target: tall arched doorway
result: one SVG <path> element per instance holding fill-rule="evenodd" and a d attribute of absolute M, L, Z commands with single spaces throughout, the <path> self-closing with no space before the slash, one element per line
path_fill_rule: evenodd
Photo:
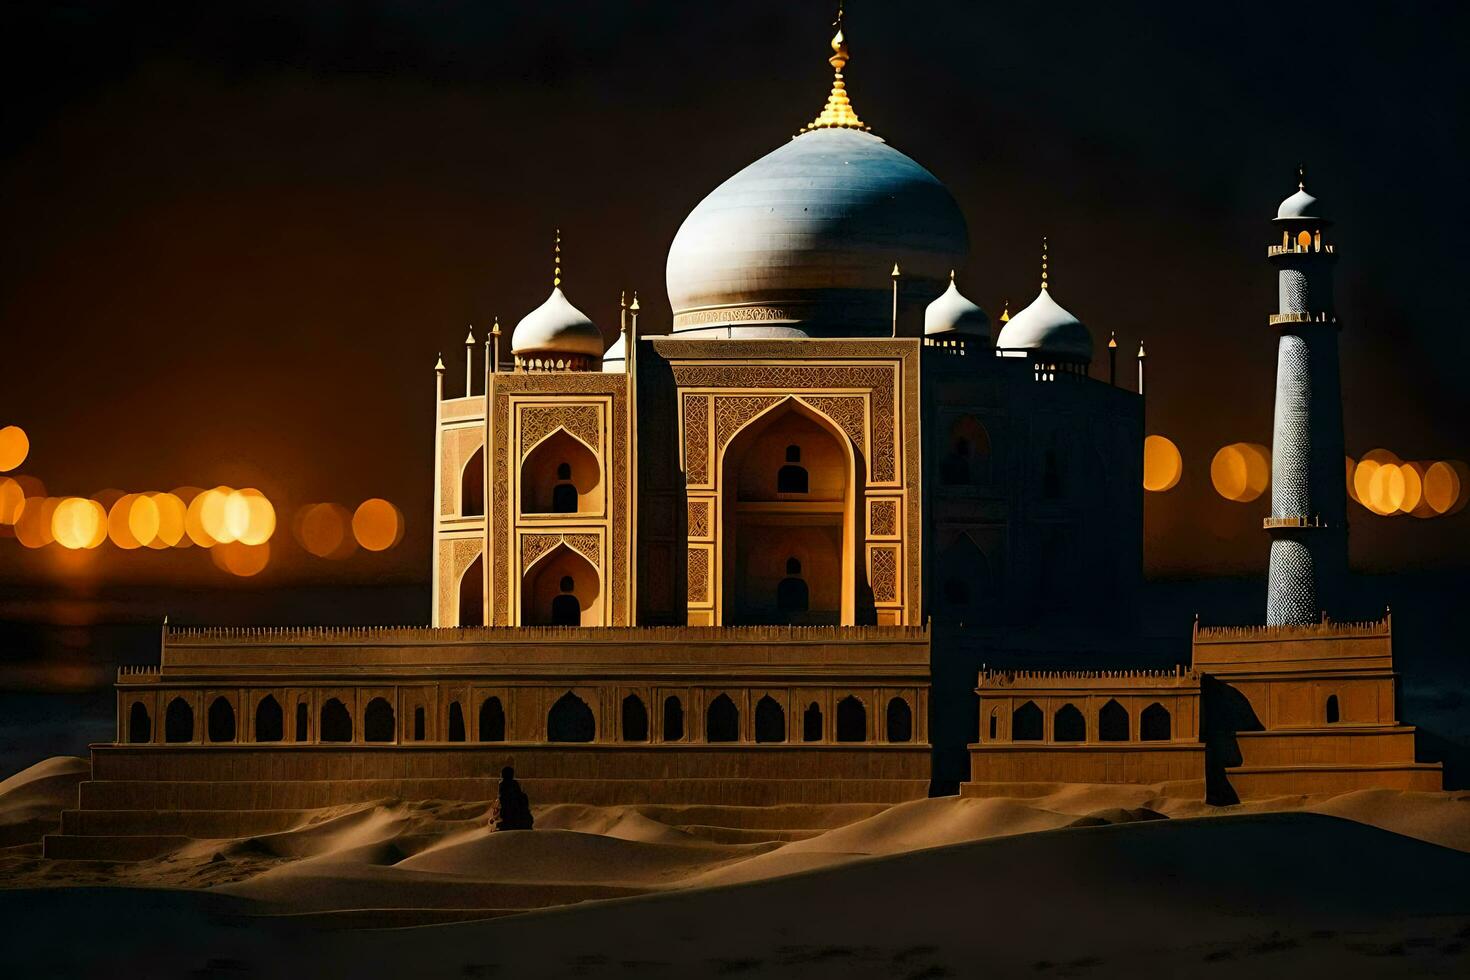
<path fill-rule="evenodd" d="M 598 572 L 588 560 L 564 544 L 560 544 L 531 565 L 526 573 L 522 588 L 522 625 L 602 626 L 603 601 Z"/>
<path fill-rule="evenodd" d="M 520 493 L 520 511 L 527 514 L 572 513 L 595 513 L 602 510 L 602 483 L 601 468 L 596 456 L 589 447 L 559 427 L 527 454 L 521 466 Z"/>
<path fill-rule="evenodd" d="M 765 624 L 855 624 L 858 557 L 863 549 L 855 515 L 860 513 L 857 497 L 863 482 L 859 458 L 844 433 L 829 420 L 797 400 L 788 398 L 747 424 L 724 449 L 721 458 L 721 571 L 720 622 L 724 625 Z"/>
<path fill-rule="evenodd" d="M 485 577 L 483 555 L 476 557 L 461 577 L 459 588 L 459 613 L 458 626 L 480 626 L 485 624 L 484 605 L 484 583 Z"/>

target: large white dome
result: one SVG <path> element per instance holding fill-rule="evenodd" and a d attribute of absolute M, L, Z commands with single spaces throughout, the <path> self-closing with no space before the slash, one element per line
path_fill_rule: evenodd
<path fill-rule="evenodd" d="M 899 264 L 904 305 L 927 303 L 943 293 L 950 270 L 963 264 L 969 242 L 965 221 L 950 192 L 926 169 L 876 136 L 853 128 L 824 128 L 806 132 L 732 176 L 705 198 L 686 218 L 671 244 L 667 265 L 667 285 L 676 334 L 710 333 L 716 336 L 888 336 L 892 328 L 892 266 Z"/>

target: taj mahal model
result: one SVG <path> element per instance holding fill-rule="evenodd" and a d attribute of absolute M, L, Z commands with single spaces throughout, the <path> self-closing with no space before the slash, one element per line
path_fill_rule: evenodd
<path fill-rule="evenodd" d="M 868 130 L 845 93 L 846 44 L 840 27 L 831 44 L 835 79 L 825 108 L 798 136 L 729 178 L 688 214 L 666 261 L 671 329 L 640 334 L 640 302 L 625 303 L 613 343 L 563 292 L 559 248 L 551 295 L 509 332 L 467 338 L 464 394 L 450 396 L 437 364 L 431 628 L 230 630 L 165 628 L 159 665 L 119 673 L 116 743 L 93 747 L 93 775 L 46 850 L 50 856 L 149 856 L 182 837 L 268 831 L 312 807 L 382 798 L 489 800 L 502 765 L 513 764 L 532 801 L 733 807 L 882 806 L 935 793 L 1018 795 L 1060 782 L 1163 784 L 1166 791 L 1219 800 L 1372 787 L 1439 789 L 1439 765 L 1415 762 L 1415 734 L 1398 716 L 1390 623 L 1330 620 L 1346 569 L 1346 512 L 1328 221 L 1303 187 L 1281 204 L 1268 258 L 1280 270 L 1279 351 L 1266 627 L 1196 629 L 1189 665 L 1129 664 L 1141 576 L 1144 349 L 1137 350 L 1137 388 L 1117 384 L 1117 342 L 1109 341 L 1106 380 L 1092 377 L 1093 333 L 1055 299 L 1045 246 L 1038 297 L 997 326 L 955 284 L 967 250 L 966 222 L 949 191 L 927 170 Z"/>

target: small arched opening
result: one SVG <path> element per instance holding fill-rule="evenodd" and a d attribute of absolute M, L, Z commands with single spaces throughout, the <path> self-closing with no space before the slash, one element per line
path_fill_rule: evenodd
<path fill-rule="evenodd" d="M 711 743 L 722 742 L 734 742 L 739 740 L 739 712 L 732 699 L 726 694 L 721 693 L 711 702 L 707 712 L 707 725 L 706 740 Z"/>
<path fill-rule="evenodd" d="M 1072 704 L 1068 703 L 1059 708 L 1053 718 L 1053 742 L 1080 742 L 1086 740 L 1086 727 L 1085 718 L 1080 710 Z"/>
<path fill-rule="evenodd" d="M 803 742 L 818 742 L 823 740 L 823 716 L 821 708 L 817 702 L 811 702 L 803 713 Z"/>
<path fill-rule="evenodd" d="M 680 700 L 677 696 L 671 695 L 666 697 L 663 706 L 663 717 L 662 736 L 664 741 L 681 741 L 684 737 L 684 710 Z"/>
<path fill-rule="evenodd" d="M 1099 711 L 1098 728 L 1098 736 L 1101 741 L 1117 742 L 1130 741 L 1130 720 L 1128 710 L 1114 699 L 1110 699 Z"/>
<path fill-rule="evenodd" d="M 450 702 L 448 710 L 447 725 L 447 742 L 466 742 L 466 730 L 464 714 L 461 704 L 457 700 Z"/>
<path fill-rule="evenodd" d="M 777 471 L 777 494 L 808 494 L 809 476 L 805 467 L 801 465 L 801 449 L 799 445 L 787 445 L 785 452 L 785 464 Z"/>
<path fill-rule="evenodd" d="M 426 712 L 424 706 L 416 706 L 414 710 L 413 719 L 413 741 L 424 741 L 426 738 Z"/>
<path fill-rule="evenodd" d="M 807 583 L 801 576 L 802 569 L 800 560 L 795 557 L 789 557 L 786 561 L 786 576 L 777 585 L 776 604 L 779 612 L 788 615 L 794 615 L 807 612 L 810 604 L 810 595 Z"/>
<path fill-rule="evenodd" d="M 484 447 L 479 447 L 471 457 L 461 472 L 460 491 L 460 515 L 466 517 L 483 516 L 485 512 L 485 468 L 486 460 Z"/>
<path fill-rule="evenodd" d="M 128 734 L 128 743 L 141 744 L 150 742 L 152 737 L 150 716 L 146 707 L 142 702 L 134 701 L 131 706 L 129 713 Z"/>
<path fill-rule="evenodd" d="M 1339 700 L 1336 694 L 1332 694 L 1327 697 L 1325 705 L 1325 716 L 1327 724 L 1334 724 L 1339 722 L 1340 718 Z"/>
<path fill-rule="evenodd" d="M 167 706 L 165 714 L 165 741 L 169 743 L 187 743 L 194 740 L 194 718 L 192 706 L 181 697 L 176 697 Z"/>
<path fill-rule="evenodd" d="M 320 742 L 351 742 L 353 735 L 353 723 L 350 713 L 342 701 L 334 697 L 327 700 L 322 706 L 319 730 Z"/>
<path fill-rule="evenodd" d="M 500 742 L 506 739 L 506 721 L 504 709 L 501 700 L 495 696 L 488 696 L 482 702 L 479 712 L 479 741 L 484 742 Z"/>
<path fill-rule="evenodd" d="M 1038 705 L 1033 701 L 1029 700 L 1013 711 L 1011 734 L 1012 741 L 1042 741 L 1044 737 L 1044 716 Z"/>
<path fill-rule="evenodd" d="M 562 542 L 534 562 L 526 572 L 522 593 L 522 622 L 527 625 L 600 626 L 602 615 L 602 597 L 598 572 L 588 560 Z"/>
<path fill-rule="evenodd" d="M 485 624 L 484 607 L 484 563 L 482 555 L 476 557 L 465 570 L 460 579 L 459 586 L 459 599 L 458 626 L 480 626 Z"/>
<path fill-rule="evenodd" d="M 594 741 L 596 730 L 595 718 L 589 706 L 580 698 L 572 692 L 567 692 L 553 705 L 548 714 L 547 726 L 548 742 L 577 742 L 582 743 Z"/>
<path fill-rule="evenodd" d="M 838 701 L 836 708 L 836 738 L 838 742 L 861 742 L 867 740 L 867 727 L 866 710 L 861 700 L 851 694 Z"/>
<path fill-rule="evenodd" d="M 394 708 L 386 698 L 376 697 L 369 701 L 364 710 L 364 740 L 368 742 L 393 742 L 396 738 L 396 721 Z"/>
<path fill-rule="evenodd" d="M 1155 702 L 1145 708 L 1140 717 L 1140 737 L 1142 741 L 1168 741 L 1172 738 L 1170 713 L 1162 704 Z"/>
<path fill-rule="evenodd" d="M 255 715 L 255 742 L 278 742 L 284 739 L 284 714 L 281 705 L 273 695 L 268 694 L 257 703 Z"/>
<path fill-rule="evenodd" d="M 886 729 L 887 741 L 895 743 L 906 743 L 912 741 L 913 735 L 913 723 L 912 712 L 907 700 L 901 697 L 895 696 L 888 703 L 886 711 Z"/>
<path fill-rule="evenodd" d="M 236 736 L 236 721 L 234 707 L 227 698 L 220 696 L 212 701 L 207 712 L 207 732 L 209 742 L 233 742 Z"/>
<path fill-rule="evenodd" d="M 595 513 L 600 510 L 601 469 L 596 456 L 589 447 L 562 428 L 558 428 L 535 447 L 522 461 L 520 507 L 523 514 Z"/>
<path fill-rule="evenodd" d="M 649 722 L 647 709 L 641 698 L 636 694 L 630 693 L 623 700 L 621 708 L 621 733 L 623 742 L 646 742 L 649 738 Z"/>
<path fill-rule="evenodd" d="M 297 703 L 295 722 L 295 742 L 306 742 L 309 738 L 309 705 L 303 701 Z"/>
<path fill-rule="evenodd" d="M 942 483 L 951 486 L 981 485 L 989 482 L 990 475 L 991 441 L 985 426 L 972 416 L 966 415 L 956 420 L 950 429 L 949 450 L 941 463 L 940 479 Z"/>
<path fill-rule="evenodd" d="M 998 708 L 992 708 L 989 718 L 988 738 L 995 741 L 998 737 L 998 721 L 999 712 Z"/>
<path fill-rule="evenodd" d="M 777 743 L 786 741 L 786 722 L 784 708 L 772 697 L 765 695 L 757 703 L 755 710 L 755 740 L 759 743 Z"/>

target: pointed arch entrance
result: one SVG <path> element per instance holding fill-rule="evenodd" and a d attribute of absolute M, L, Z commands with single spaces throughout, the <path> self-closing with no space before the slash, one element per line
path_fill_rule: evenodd
<path fill-rule="evenodd" d="M 521 624 L 528 625 L 603 626 L 603 597 L 598 572 L 588 560 L 562 542 L 540 557 L 526 570 L 521 592 Z"/>
<path fill-rule="evenodd" d="M 720 625 L 773 624 L 853 624 L 857 622 L 858 569 L 863 547 L 856 515 L 861 514 L 862 462 L 844 432 L 826 416 L 790 396 L 747 423 L 720 452 L 720 584 L 716 612 Z"/>

